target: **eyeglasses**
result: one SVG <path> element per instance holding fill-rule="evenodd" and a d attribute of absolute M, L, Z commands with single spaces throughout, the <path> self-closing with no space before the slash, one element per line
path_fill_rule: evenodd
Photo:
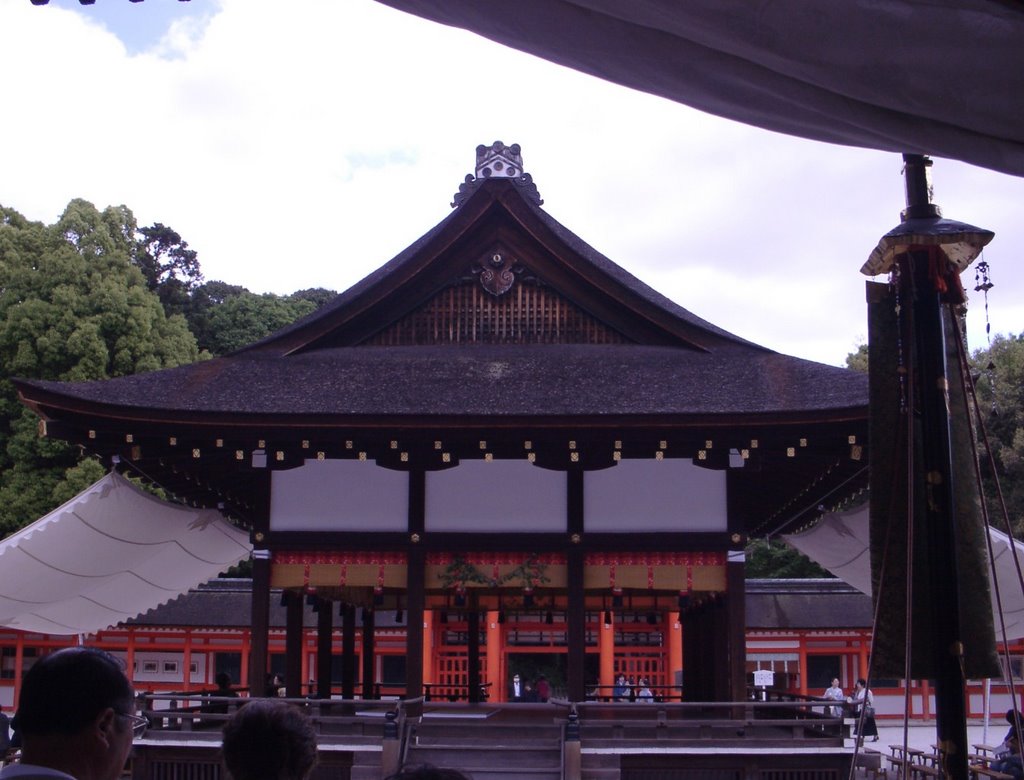
<path fill-rule="evenodd" d="M 126 713 L 116 713 L 121 717 L 125 718 L 130 723 L 134 739 L 142 736 L 149 727 L 149 722 L 145 717 L 138 715 Z"/>

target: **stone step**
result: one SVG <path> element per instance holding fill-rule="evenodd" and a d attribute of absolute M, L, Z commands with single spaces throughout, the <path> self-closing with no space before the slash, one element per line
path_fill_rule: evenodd
<path fill-rule="evenodd" d="M 466 724 L 453 721 L 442 723 L 421 722 L 415 725 L 415 732 L 425 738 L 440 736 L 445 738 L 465 736 L 467 738 L 482 740 L 493 739 L 511 739 L 521 744 L 540 739 L 561 739 L 561 725 L 553 724 L 536 725 L 492 724 Z"/>
<path fill-rule="evenodd" d="M 520 777 L 532 780 L 561 780 L 561 747 L 557 743 L 542 749 L 522 743 L 504 746 L 464 743 L 455 745 L 415 744 L 410 747 L 405 764 L 417 765 L 424 764 L 447 768 L 457 768 L 475 780 L 497 780 Z"/>
<path fill-rule="evenodd" d="M 479 765 L 497 763 L 524 768 L 556 767 L 561 765 L 561 752 L 558 746 L 542 749 L 526 748 L 522 746 L 478 746 L 456 745 L 413 745 L 407 753 L 411 756 L 423 756 L 421 763 L 434 763 L 449 756 L 456 756 Z"/>
<path fill-rule="evenodd" d="M 614 754 L 590 753 L 583 753 L 581 757 L 581 774 L 582 780 L 620 780 L 621 774 L 620 757 Z"/>

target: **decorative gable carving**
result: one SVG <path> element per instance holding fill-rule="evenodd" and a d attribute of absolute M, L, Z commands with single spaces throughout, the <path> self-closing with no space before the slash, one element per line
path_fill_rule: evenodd
<path fill-rule="evenodd" d="M 589 314 L 550 287 L 519 269 L 520 273 L 502 295 L 485 289 L 481 271 L 452 285 L 368 340 L 363 344 L 378 346 L 473 344 L 628 344 L 628 339 Z"/>
<path fill-rule="evenodd" d="M 515 273 L 522 273 L 522 266 L 517 266 L 511 253 L 497 247 L 485 255 L 473 269 L 473 274 L 479 274 L 480 283 L 484 290 L 496 296 L 502 295 L 510 290 L 515 280 Z"/>

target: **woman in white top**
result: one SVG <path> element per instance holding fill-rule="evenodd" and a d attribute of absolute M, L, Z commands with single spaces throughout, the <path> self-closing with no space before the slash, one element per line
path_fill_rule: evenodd
<path fill-rule="evenodd" d="M 641 678 L 635 699 L 639 702 L 652 703 L 654 698 L 646 679 Z"/>
<path fill-rule="evenodd" d="M 830 687 L 824 691 L 823 697 L 828 700 L 838 702 L 843 702 L 845 698 L 844 692 L 840 686 L 838 678 L 833 678 Z M 839 706 L 826 707 L 826 712 L 833 717 L 841 717 L 843 708 Z"/>

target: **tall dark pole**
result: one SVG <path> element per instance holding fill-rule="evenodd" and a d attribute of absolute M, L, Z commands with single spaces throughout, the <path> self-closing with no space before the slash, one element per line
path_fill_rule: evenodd
<path fill-rule="evenodd" d="M 924 480 L 923 490 L 913 491 L 923 505 L 924 528 L 919 529 L 926 542 L 932 615 L 937 737 L 946 757 L 945 776 L 954 780 L 968 780 L 965 688 L 958 568 L 956 545 L 956 508 L 952 454 L 944 304 L 935 280 L 949 263 L 939 247 L 910 246 L 898 259 L 905 300 L 911 302 L 911 326 L 913 330 L 913 371 L 918 405 L 910 407 L 920 421 L 921 445 L 916 451 L 922 453 Z M 930 201 L 927 171 L 930 160 L 920 155 L 904 155 L 907 199 L 906 220 L 939 218 L 939 212 Z"/>

